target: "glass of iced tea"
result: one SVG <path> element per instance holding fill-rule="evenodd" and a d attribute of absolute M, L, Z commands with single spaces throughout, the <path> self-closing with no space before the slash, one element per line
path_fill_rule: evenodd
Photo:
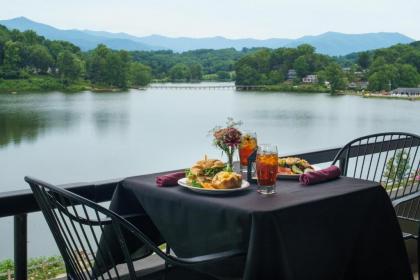
<path fill-rule="evenodd" d="M 239 146 L 239 150 L 240 164 L 241 172 L 246 173 L 247 171 L 248 162 L 248 158 L 257 148 L 257 137 L 255 132 L 243 132 L 243 133 L 241 137 L 241 142 Z"/>
<path fill-rule="evenodd" d="M 274 194 L 276 191 L 276 184 L 278 165 L 278 157 L 277 146 L 269 144 L 265 144 L 263 145 L 259 145 L 257 151 L 256 163 L 256 167 L 258 186 L 258 192 L 262 194 Z"/>

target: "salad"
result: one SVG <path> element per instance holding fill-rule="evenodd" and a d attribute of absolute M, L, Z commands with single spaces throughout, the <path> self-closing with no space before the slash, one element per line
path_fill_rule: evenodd
<path fill-rule="evenodd" d="M 313 172 L 314 170 L 313 166 L 310 165 L 309 162 L 303 159 L 296 157 L 289 157 L 285 158 L 279 158 L 278 161 L 278 174 L 283 175 L 298 175 L 306 173 Z"/>

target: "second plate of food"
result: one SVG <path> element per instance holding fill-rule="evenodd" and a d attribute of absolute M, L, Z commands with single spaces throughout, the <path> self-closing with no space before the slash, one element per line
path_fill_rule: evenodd
<path fill-rule="evenodd" d="M 285 158 L 279 158 L 278 162 L 279 166 L 278 167 L 278 173 L 277 178 L 283 180 L 299 180 L 299 176 L 302 174 L 315 171 L 316 170 L 314 166 L 310 165 L 309 162 L 303 159 L 296 157 L 289 157 Z"/>
<path fill-rule="evenodd" d="M 242 180 L 241 186 L 239 188 L 223 189 L 212 189 L 196 187 L 192 186 L 187 183 L 187 178 L 183 178 L 179 180 L 178 179 L 178 184 L 183 187 L 189 190 L 200 193 L 211 194 L 217 195 L 220 194 L 225 194 L 235 192 L 242 191 L 250 187 L 250 185 L 248 181 Z"/>

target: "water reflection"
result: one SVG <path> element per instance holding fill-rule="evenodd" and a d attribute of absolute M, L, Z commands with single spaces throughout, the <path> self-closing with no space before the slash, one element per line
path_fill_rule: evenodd
<path fill-rule="evenodd" d="M 125 111 L 121 112 L 103 111 L 97 111 L 92 114 L 94 119 L 96 130 L 102 134 L 112 132 L 126 130 L 130 122 L 129 118 L 129 114 Z"/>
<path fill-rule="evenodd" d="M 49 100 L 54 98 L 42 97 L 37 100 L 33 99 L 33 95 L 25 95 L 21 96 L 13 96 L 14 100 L 7 96 L 0 96 L 0 147 L 5 147 L 11 144 L 18 145 L 24 142 L 35 142 L 37 138 L 51 130 L 58 131 L 68 129 L 80 122 L 81 116 L 71 107 L 60 106 L 60 102 Z"/>

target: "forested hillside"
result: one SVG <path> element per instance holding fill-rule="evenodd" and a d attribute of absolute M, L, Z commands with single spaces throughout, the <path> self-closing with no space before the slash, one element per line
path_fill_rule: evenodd
<path fill-rule="evenodd" d="M 292 69 L 296 71 L 296 76 L 293 81 L 286 81 L 296 85 L 300 84 L 305 76 L 311 74 L 317 75 L 319 85 L 324 85 L 328 80 L 332 91 L 346 89 L 352 83 L 368 83 L 368 89 L 372 91 L 390 90 L 399 87 L 417 87 L 420 83 L 420 42 L 414 42 L 408 45 L 400 44 L 390 47 L 367 52 L 356 53 L 343 57 L 331 57 L 315 53 L 315 49 L 309 45 L 301 45 L 296 48 L 281 48 L 274 50 L 267 49 L 259 50 L 240 59 L 235 65 L 236 75 L 236 85 L 277 85 L 282 84 L 288 79 L 288 71 Z"/>
<path fill-rule="evenodd" d="M 171 51 L 115 51 L 101 44 L 91 51 L 83 52 L 76 46 L 68 42 L 48 40 L 32 31 L 9 30 L 0 25 L 0 91 L 70 90 L 128 88 L 147 85 L 152 81 L 192 82 L 206 80 L 228 81 L 235 80 L 237 85 L 267 85 L 279 90 L 291 90 L 302 85 L 302 79 L 308 75 L 316 75 L 316 83 L 306 84 L 302 91 L 335 91 L 345 89 L 351 84 L 368 82 L 368 89 L 374 91 L 388 90 L 398 87 L 416 87 L 420 82 L 420 41 L 406 45 L 400 44 L 387 48 L 366 52 L 356 53 L 343 57 L 332 57 L 316 53 L 316 49 L 307 43 L 294 48 L 283 48 L 273 49 L 263 48 L 245 49 L 238 51 L 233 48 L 217 50 L 206 49 L 175 53 Z M 291 80 L 288 74 L 291 69 L 295 74 Z"/>

